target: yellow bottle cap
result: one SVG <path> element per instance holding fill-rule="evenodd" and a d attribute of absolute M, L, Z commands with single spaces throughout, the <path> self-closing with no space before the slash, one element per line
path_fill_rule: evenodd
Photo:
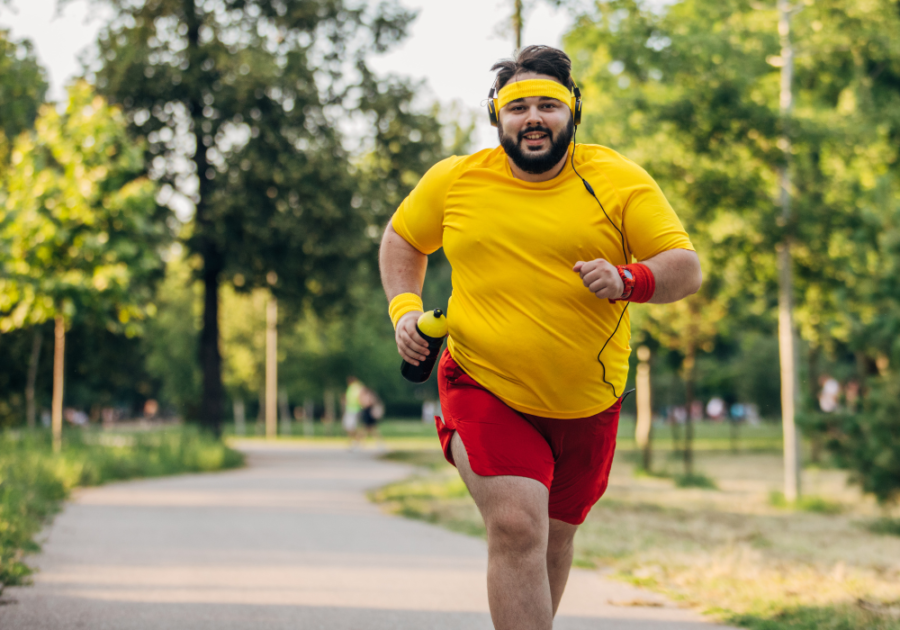
<path fill-rule="evenodd" d="M 441 338 L 447 335 L 448 331 L 448 321 L 441 309 L 434 309 L 436 310 L 424 312 L 417 320 L 417 327 L 421 333 L 435 339 Z"/>

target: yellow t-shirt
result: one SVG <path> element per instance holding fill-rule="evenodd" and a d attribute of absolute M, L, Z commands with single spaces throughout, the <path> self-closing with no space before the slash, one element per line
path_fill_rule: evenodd
<path fill-rule="evenodd" d="M 468 156 L 447 158 L 429 170 L 395 213 L 391 221 L 396 232 L 418 250 L 428 255 L 442 246 L 452 267 L 452 297 L 448 306 L 449 352 L 463 370 L 513 409 L 538 416 L 566 419 L 591 416 L 611 406 L 616 400 L 596 356 L 615 327 L 625 303 L 612 304 L 593 295 L 571 269 L 576 262 L 603 258 L 615 265 L 626 264 L 619 235 L 568 163 L 561 173 L 549 182 L 529 183 L 513 177 L 505 151 L 500 147 Z M 627 251 L 640 262 L 672 248 L 694 250 L 683 226 L 653 179 L 640 167 L 607 147 L 578 144 L 575 156 L 576 169 L 589 183 L 612 220 L 624 233 Z M 628 314 L 602 354 L 607 379 L 620 395 L 627 380 L 630 331 Z"/>

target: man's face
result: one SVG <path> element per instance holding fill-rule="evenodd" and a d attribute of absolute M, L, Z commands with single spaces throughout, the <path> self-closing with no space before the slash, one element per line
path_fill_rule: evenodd
<path fill-rule="evenodd" d="M 568 105 L 556 99 L 547 97 L 527 97 L 510 102 L 499 111 L 498 135 L 500 142 L 507 154 L 517 167 L 528 173 L 535 174 L 544 173 L 556 166 L 566 154 L 573 135 L 574 125 L 572 113 Z M 530 79 L 543 79 L 557 81 L 551 76 L 533 73 L 522 73 L 510 79 L 510 83 Z"/>

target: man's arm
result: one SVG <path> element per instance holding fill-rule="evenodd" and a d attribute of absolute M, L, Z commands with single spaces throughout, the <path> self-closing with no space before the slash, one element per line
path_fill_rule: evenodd
<path fill-rule="evenodd" d="M 702 282 L 702 273 L 698 256 L 695 252 L 683 249 L 671 249 L 641 262 L 653 273 L 655 281 L 655 291 L 649 302 L 659 304 L 675 302 L 697 292 Z M 623 294 L 624 285 L 615 266 L 603 259 L 597 259 L 589 262 L 578 261 L 572 270 L 579 274 L 585 286 L 599 298 L 615 299 Z"/>
<path fill-rule="evenodd" d="M 702 272 L 698 255 L 694 251 L 683 249 L 674 249 L 663 252 L 652 258 L 642 261 L 653 273 L 656 282 L 654 295 L 648 302 L 656 304 L 663 304 L 675 302 L 696 293 L 702 284 Z"/>
<path fill-rule="evenodd" d="M 427 265 L 427 255 L 417 250 L 397 233 L 389 222 L 383 235 L 379 253 L 379 264 L 382 282 L 388 301 L 403 293 L 412 293 L 421 296 Z M 398 351 L 405 361 L 413 365 L 419 365 L 419 361 L 424 360 L 429 351 L 427 344 L 416 331 L 416 322 L 422 311 L 414 311 L 404 315 L 397 324 L 395 335 Z"/>

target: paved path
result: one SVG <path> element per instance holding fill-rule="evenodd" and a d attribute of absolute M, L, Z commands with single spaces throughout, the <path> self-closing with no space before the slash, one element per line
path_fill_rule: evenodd
<path fill-rule="evenodd" d="M 283 630 L 491 630 L 485 586 L 486 550 L 484 542 L 422 523 L 385 515 L 365 499 L 364 491 L 409 474 L 408 467 L 376 461 L 370 454 L 330 450 L 253 446 L 247 448 L 249 467 L 237 471 L 120 483 L 79 491 L 45 534 L 44 552 L 34 560 L 39 568 L 33 588 L 7 588 L 0 611 L 1 630 L 214 630 L 248 629 Z M 555 627 L 559 630 L 719 630 L 690 612 L 667 604 L 662 607 L 614 606 L 609 601 L 661 601 L 655 596 L 599 577 L 596 572 L 574 569 Z"/>

